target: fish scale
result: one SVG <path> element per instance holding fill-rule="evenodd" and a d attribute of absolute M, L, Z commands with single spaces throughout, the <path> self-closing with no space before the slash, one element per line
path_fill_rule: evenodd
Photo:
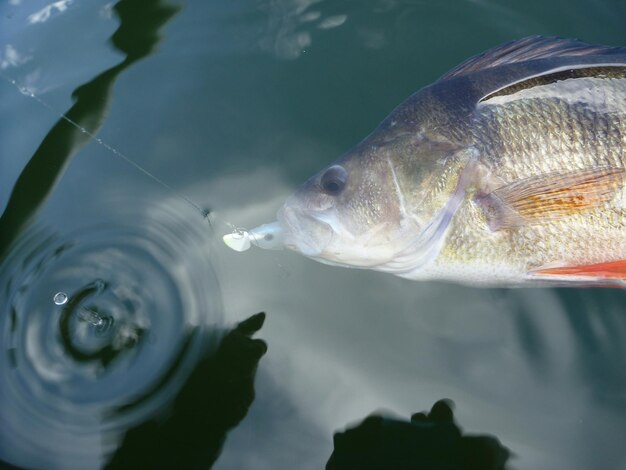
<path fill-rule="evenodd" d="M 494 175 L 507 183 L 541 174 L 564 170 L 603 166 L 624 167 L 626 142 L 626 113 L 608 115 L 593 111 L 588 105 L 571 105 L 558 98 L 550 101 L 522 97 L 503 104 L 482 106 L 478 119 L 481 124 L 476 127 L 481 155 L 485 156 Z M 620 193 L 613 203 L 556 221 L 513 230 L 506 234 L 485 231 L 485 217 L 470 199 L 460 209 L 451 228 L 448 245 L 437 262 L 437 271 L 442 272 L 447 265 L 452 272 L 472 271 L 466 267 L 472 263 L 496 266 L 513 263 L 520 269 L 528 270 L 557 261 L 579 265 L 596 263 L 608 259 L 626 259 L 626 210 L 618 205 Z M 609 85 L 598 79 L 579 78 L 579 85 L 597 96 L 584 102 L 612 100 L 626 102 L 626 79 L 611 79 Z M 558 84 L 546 86 L 556 88 Z M 462 271 L 459 265 L 466 265 Z"/>
<path fill-rule="evenodd" d="M 280 208 L 273 229 L 280 232 L 285 247 L 327 264 L 379 270 L 414 280 L 433 279 L 482 286 L 572 285 L 626 287 L 626 48 L 592 45 L 569 39 L 531 37 L 505 43 L 467 60 L 401 103 L 369 136 L 303 184 Z M 260 228 L 250 231 L 251 239 L 264 231 Z"/>
<path fill-rule="evenodd" d="M 548 101 L 541 99 L 522 99 L 503 105 L 483 106 L 478 118 L 481 122 L 477 137 L 482 154 L 488 159 L 488 163 L 506 183 L 546 172 L 603 165 L 624 167 L 624 150 L 626 135 L 626 121 L 624 113 L 614 116 L 593 112 L 593 118 L 589 115 L 592 111 L 583 105 L 577 106 L 560 103 L 558 98 Z M 599 99 L 603 100 L 603 89 L 610 87 L 615 90 L 610 99 L 626 101 L 626 79 L 610 80 L 616 83 L 599 85 L 603 82 L 593 79 L 577 79 L 588 83 L 581 83 L 581 87 L 591 86 L 598 91 Z"/>

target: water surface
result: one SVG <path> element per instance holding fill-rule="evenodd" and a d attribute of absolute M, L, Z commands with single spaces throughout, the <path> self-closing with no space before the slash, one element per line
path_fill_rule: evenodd
<path fill-rule="evenodd" d="M 127 431 L 156 415 L 174 399 L 200 362 L 214 354 L 224 331 L 258 311 L 267 311 L 267 321 L 258 335 L 270 346 L 257 371 L 254 400 L 245 419 L 229 433 L 215 469 L 322 468 L 333 450 L 332 434 L 378 410 L 406 417 L 445 396 L 456 402 L 456 417 L 465 431 L 495 435 L 516 454 L 511 468 L 626 468 L 626 378 L 623 371 L 626 354 L 626 294 L 617 290 L 564 289 L 476 289 L 439 283 L 415 283 L 379 273 L 322 266 L 292 253 L 254 250 L 239 255 L 220 244 L 229 223 L 249 228 L 271 220 L 283 200 L 298 184 L 363 138 L 403 99 L 471 55 L 507 40 L 534 34 L 576 37 L 588 42 L 624 46 L 626 11 L 621 1 L 577 0 L 571 2 L 419 1 L 238 0 L 225 2 L 150 0 L 109 2 L 10 0 L 0 5 L 0 251 L 4 251 L 0 272 L 0 460 L 23 467 L 99 468 L 112 457 Z M 167 189 L 119 156 L 127 156 L 174 189 Z M 107 318 L 110 325 L 99 330 L 85 311 Z M 62 118 L 63 113 L 107 145 L 100 144 Z M 58 307 L 52 297 L 62 290 L 74 301 Z M 210 210 L 210 225 L 197 208 Z M 205 418 L 213 426 L 219 416 Z"/>

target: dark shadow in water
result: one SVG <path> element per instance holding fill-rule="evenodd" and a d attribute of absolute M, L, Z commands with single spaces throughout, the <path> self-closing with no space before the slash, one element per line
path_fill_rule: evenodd
<path fill-rule="evenodd" d="M 515 331 L 534 371 L 541 377 L 549 378 L 553 367 L 550 345 L 556 336 L 561 342 L 565 337 L 575 353 L 574 361 L 576 372 L 589 389 L 593 389 L 599 402 L 605 405 L 615 405 L 626 410 L 626 377 L 623 373 L 623 359 L 626 355 L 626 343 L 623 339 L 626 334 L 626 290 L 609 288 L 557 288 L 551 290 L 558 300 L 560 308 L 554 308 L 551 304 L 540 307 L 535 311 L 530 311 L 527 304 L 518 297 L 513 297 L 514 301 L 506 301 L 515 320 Z M 569 329 L 559 332 L 547 327 L 540 320 L 542 316 L 562 315 Z M 512 293 L 508 290 L 492 290 L 497 296 L 507 299 Z M 605 399 L 611 393 L 617 401 L 610 403 Z M 532 296 L 532 289 L 528 291 Z"/>
<path fill-rule="evenodd" d="M 513 316 L 515 324 L 515 330 L 520 337 L 520 341 L 530 361 L 534 366 L 535 371 L 542 377 L 546 377 L 550 373 L 549 354 L 547 354 L 546 341 L 541 330 L 541 326 L 535 323 L 532 318 L 525 309 L 525 305 L 518 301 L 509 303 L 511 310 L 510 314 Z"/>
<path fill-rule="evenodd" d="M 258 362 L 268 349 L 264 341 L 250 337 L 264 325 L 265 313 L 259 313 L 240 323 L 224 336 L 216 352 L 200 361 L 168 408 L 161 411 L 159 415 L 127 431 L 122 443 L 107 465 L 107 469 L 144 468 L 169 468 L 202 469 L 210 468 L 219 456 L 228 431 L 233 428 L 245 417 L 254 397 L 254 381 Z"/>
<path fill-rule="evenodd" d="M 120 0 L 113 8 L 120 20 L 120 26 L 110 39 L 115 48 L 126 54 L 126 58 L 119 64 L 106 70 L 87 83 L 77 88 L 72 94 L 75 104 L 65 113 L 66 119 L 60 118 L 46 136 L 20 175 L 13 189 L 6 208 L 0 219 L 0 259 L 4 258 L 9 247 L 31 220 L 44 203 L 54 188 L 74 154 L 90 141 L 90 136 L 79 128 L 82 128 L 93 136 L 99 131 L 106 117 L 111 98 L 112 87 L 118 75 L 135 62 L 149 55 L 159 42 L 159 29 L 179 11 L 181 7 L 164 4 L 161 0 Z"/>
<path fill-rule="evenodd" d="M 583 382 L 593 390 L 593 395 L 597 402 L 609 407 L 616 407 L 622 410 L 626 410 L 626 376 L 623 372 L 626 353 L 626 343 L 624 339 L 626 332 L 626 291 L 617 289 L 562 289 L 557 293 L 564 308 L 566 319 L 577 339 L 576 360 L 577 368 Z"/>
<path fill-rule="evenodd" d="M 410 470 L 422 469 L 453 470 L 501 470 L 506 468 L 506 463 L 510 456 L 509 450 L 501 445 L 500 441 L 494 436 L 482 435 L 464 435 L 454 421 L 452 403 L 448 400 L 440 400 L 434 404 L 429 413 L 422 412 L 412 415 L 410 422 L 378 415 L 370 415 L 358 425 L 334 436 L 334 450 L 326 466 L 326 470 L 346 470 L 353 469 L 368 470 L 381 469 Z"/>

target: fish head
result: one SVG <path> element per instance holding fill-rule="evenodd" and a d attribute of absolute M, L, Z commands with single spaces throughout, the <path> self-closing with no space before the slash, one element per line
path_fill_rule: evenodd
<path fill-rule="evenodd" d="M 287 247 L 308 256 L 328 263 L 364 267 L 370 267 L 389 257 L 390 237 L 399 228 L 401 217 L 396 197 L 389 189 L 393 184 L 390 168 L 370 153 L 361 150 L 350 153 L 323 169 L 304 183 L 286 202 L 278 214 L 278 220 L 284 230 L 284 240 Z"/>
<path fill-rule="evenodd" d="M 438 156 L 432 153 L 433 145 L 425 145 L 426 139 L 411 129 L 393 129 L 393 119 L 387 119 L 380 128 L 353 149 L 306 181 L 285 203 L 278 213 L 278 220 L 284 232 L 284 242 L 287 247 L 309 257 L 328 264 L 383 270 L 420 237 L 434 214 L 433 206 L 437 203 L 427 195 L 437 188 L 437 176 L 445 172 Z"/>

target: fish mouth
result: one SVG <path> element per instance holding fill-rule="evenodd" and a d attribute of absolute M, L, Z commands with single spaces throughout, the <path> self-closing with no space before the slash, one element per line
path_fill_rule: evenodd
<path fill-rule="evenodd" d="M 302 209 L 286 206 L 284 206 L 277 214 L 278 221 L 284 230 L 284 244 L 288 248 L 309 257 L 319 257 L 330 242 L 334 232 L 330 224 L 322 220 L 315 215 Z"/>

